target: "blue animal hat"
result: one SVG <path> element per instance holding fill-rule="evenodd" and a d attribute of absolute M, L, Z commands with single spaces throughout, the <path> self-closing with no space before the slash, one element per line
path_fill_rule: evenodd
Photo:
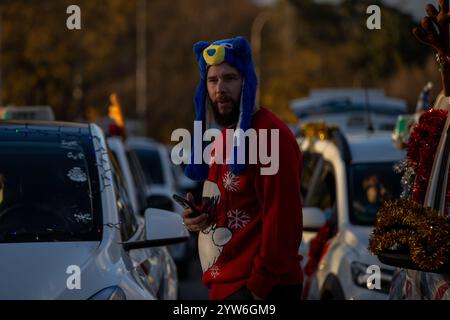
<path fill-rule="evenodd" d="M 243 36 L 209 43 L 202 41 L 194 44 L 194 52 L 199 65 L 200 77 L 200 81 L 197 88 L 194 99 L 196 111 L 196 121 L 202 121 L 202 136 L 206 129 L 205 120 L 206 122 L 207 94 L 206 80 L 208 67 L 213 65 L 217 65 L 225 62 L 236 68 L 241 74 L 243 78 L 243 85 L 241 97 L 240 111 L 240 115 L 236 130 L 241 128 L 244 132 L 251 127 L 251 119 L 255 106 L 255 101 L 257 86 L 257 79 L 253 64 L 251 48 L 247 40 Z M 195 135 L 200 133 L 194 132 L 194 136 L 191 152 L 191 164 L 187 165 L 185 172 L 186 176 L 194 180 L 201 181 L 206 180 L 208 176 L 209 164 L 205 163 L 199 164 L 194 164 L 195 141 L 202 141 L 201 137 L 196 137 Z M 234 150 L 234 160 L 230 167 L 231 172 L 236 175 L 242 174 L 245 169 L 245 164 L 239 164 L 237 160 L 238 156 L 237 147 L 242 141 L 243 137 L 239 135 L 235 137 L 233 146 Z M 202 144 L 202 153 L 206 146 L 206 142 Z"/>

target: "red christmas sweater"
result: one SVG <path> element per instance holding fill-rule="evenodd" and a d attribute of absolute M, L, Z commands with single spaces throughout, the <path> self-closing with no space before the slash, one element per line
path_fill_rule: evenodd
<path fill-rule="evenodd" d="M 301 153 L 295 138 L 288 127 L 267 109 L 262 108 L 254 114 L 252 121 L 252 129 L 267 129 L 268 134 L 267 143 L 270 157 L 271 147 L 270 129 L 279 129 L 279 171 L 273 175 L 262 175 L 260 169 L 271 165 L 262 165 L 259 158 L 257 164 L 247 164 L 244 174 L 237 176 L 230 172 L 228 163 L 220 164 L 211 161 L 208 178 L 204 185 L 203 196 L 203 211 L 210 214 L 213 222 L 209 228 L 199 233 L 199 253 L 203 271 L 202 281 L 210 290 L 210 300 L 223 299 L 245 286 L 258 296 L 264 299 L 275 285 L 298 284 L 303 282 L 303 274 L 300 264 L 301 257 L 298 252 L 302 236 L 302 210 L 300 194 L 300 180 L 302 161 Z"/>

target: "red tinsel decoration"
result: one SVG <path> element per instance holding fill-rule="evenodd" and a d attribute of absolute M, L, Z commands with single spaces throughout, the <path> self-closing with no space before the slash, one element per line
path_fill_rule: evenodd
<path fill-rule="evenodd" d="M 308 254 L 308 261 L 305 267 L 305 275 L 310 276 L 316 272 L 321 256 L 322 258 L 322 253 L 326 243 L 332 236 L 332 228 L 329 222 L 326 222 L 320 229 L 315 236 L 310 242 Z"/>
<path fill-rule="evenodd" d="M 407 144 L 407 156 L 409 164 L 414 170 L 416 174 L 416 176 L 412 190 L 412 200 L 420 204 L 422 204 L 424 200 L 429 179 L 435 155 L 442 131 L 446 122 L 448 111 L 441 109 L 431 109 L 422 114 L 419 120 L 419 123 L 415 125 L 411 133 L 410 138 Z"/>

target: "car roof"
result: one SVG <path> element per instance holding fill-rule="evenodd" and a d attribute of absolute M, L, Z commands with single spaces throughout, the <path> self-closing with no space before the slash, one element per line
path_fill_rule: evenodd
<path fill-rule="evenodd" d="M 387 132 L 360 132 L 358 133 L 348 133 L 344 135 L 347 140 L 351 155 L 352 163 L 377 162 L 387 162 L 398 161 L 404 158 L 406 152 L 397 148 L 392 141 L 391 133 Z"/>
<path fill-rule="evenodd" d="M 385 96 L 384 91 L 380 89 L 344 88 L 325 88 L 323 89 L 315 89 L 311 90 L 309 97 L 292 100 L 290 103 L 292 110 L 301 118 L 310 115 L 319 114 L 326 115 L 330 113 L 340 113 L 347 114 L 356 110 L 365 111 L 367 100 L 371 106 L 372 113 L 397 114 L 406 112 L 406 101 L 399 99 Z"/>
<path fill-rule="evenodd" d="M 37 126 L 44 130 L 48 128 L 50 130 L 56 127 L 67 128 L 81 128 L 88 129 L 90 124 L 86 123 L 67 122 L 59 121 L 36 120 L 0 120 L 0 126 L 6 125 L 15 126 L 21 126 L 25 127 L 30 126 Z"/>
<path fill-rule="evenodd" d="M 144 137 L 129 137 L 127 140 L 127 144 L 132 147 L 142 147 L 160 150 L 160 151 L 164 151 L 166 147 L 165 146 L 165 145 L 154 140 L 150 138 Z"/>
<path fill-rule="evenodd" d="M 86 123 L 63 122 L 47 121 L 24 121 L 8 120 L 6 121 L 0 121 L 0 132 L 7 133 L 13 133 L 17 132 L 24 133 L 30 136 L 34 136 L 35 139 L 44 140 L 48 140 L 49 135 L 50 136 L 60 135 L 68 137 L 88 137 L 92 136 L 90 125 Z"/>

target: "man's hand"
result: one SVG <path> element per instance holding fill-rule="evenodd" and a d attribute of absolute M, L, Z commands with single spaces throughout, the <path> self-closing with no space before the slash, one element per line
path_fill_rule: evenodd
<path fill-rule="evenodd" d="M 189 215 L 193 213 L 192 209 L 184 209 L 182 215 L 183 221 L 188 230 L 192 232 L 197 232 L 201 231 L 205 229 L 209 226 L 210 223 L 208 218 L 208 214 L 204 213 L 197 217 L 193 218 L 189 218 Z M 189 192 L 186 196 L 187 200 L 191 201 L 193 204 L 194 200 L 194 199 L 193 195 Z"/>

